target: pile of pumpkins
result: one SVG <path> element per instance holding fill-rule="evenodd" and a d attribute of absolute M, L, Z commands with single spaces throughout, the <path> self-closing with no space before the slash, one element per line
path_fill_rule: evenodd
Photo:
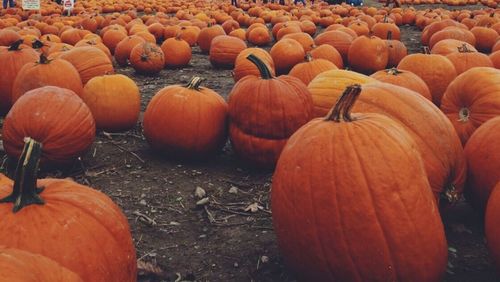
<path fill-rule="evenodd" d="M 147 106 L 142 124 L 145 138 L 152 148 L 170 157 L 185 159 L 212 158 L 226 143 L 228 137 L 236 155 L 252 166 L 275 168 L 272 195 L 273 220 L 280 248 L 288 264 L 305 280 L 407 280 L 436 281 L 443 277 L 447 261 L 447 247 L 439 208 L 458 202 L 465 190 L 467 198 L 479 212 L 485 213 L 488 245 L 499 269 L 500 263 L 500 199 L 500 144 L 500 12 L 493 9 L 450 11 L 443 9 L 420 11 L 414 9 L 335 6 L 320 3 L 310 7 L 246 4 L 236 8 L 223 1 L 161 1 L 78 1 L 71 17 L 63 17 L 58 7 L 44 0 L 41 15 L 15 9 L 1 10 L 0 26 L 0 64 L 4 68 L 0 77 L 0 114 L 6 114 L 2 130 L 3 145 L 8 156 L 22 159 L 13 183 L 4 177 L 0 183 L 0 193 L 6 203 L 0 204 L 6 216 L 0 224 L 0 244 L 20 256 L 47 255 L 40 262 L 68 268 L 60 273 L 88 280 L 98 260 L 113 255 L 113 266 L 101 270 L 107 273 L 101 281 L 130 281 L 137 271 L 131 264 L 135 256 L 126 220 L 116 206 L 104 195 L 66 180 L 41 180 L 42 192 L 35 183 L 37 158 L 44 165 L 68 163 L 85 154 L 94 141 L 96 129 L 112 132 L 128 130 L 136 126 L 140 110 L 140 90 L 131 78 L 113 73 L 116 66 L 131 67 L 143 75 L 156 75 L 166 68 L 181 68 L 189 64 L 194 46 L 204 53 L 214 68 L 233 69 L 234 85 L 226 102 L 219 93 L 202 86 L 203 79 L 195 75 L 187 85 L 169 85 L 157 92 Z M 61 258 L 76 257 L 62 252 L 79 252 L 51 233 L 39 237 L 39 241 L 19 242 L 15 234 L 42 227 L 22 221 L 32 213 L 41 215 L 56 197 L 63 198 L 56 203 L 67 210 L 65 201 L 78 201 L 61 219 L 67 228 L 75 218 L 85 216 L 96 231 L 67 237 L 87 238 L 93 232 L 105 232 L 103 225 L 119 233 L 120 242 L 104 239 L 91 248 L 104 257 L 95 259 L 95 264 L 79 262 L 80 268 Z M 423 54 L 408 54 L 398 25 L 413 25 L 422 30 Z M 110 218 L 92 217 L 100 202 Z M 122 269 L 121 276 L 111 276 L 115 268 Z M 66 197 L 65 193 L 79 194 L 79 199 Z M 65 229 L 64 235 L 81 229 Z M 55 250 L 41 247 L 51 243 Z M 47 232 L 60 232 L 47 226 Z M 261 47 L 272 45 L 269 52 Z"/>

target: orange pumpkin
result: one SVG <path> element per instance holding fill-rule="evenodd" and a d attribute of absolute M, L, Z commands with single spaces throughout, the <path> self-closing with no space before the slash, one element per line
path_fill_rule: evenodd
<path fill-rule="evenodd" d="M 388 33 L 387 40 L 385 40 L 388 50 L 388 59 L 387 68 L 391 68 L 397 66 L 402 59 L 408 54 L 407 49 L 404 43 L 400 41 L 396 40 L 392 40 L 392 33 L 390 30 Z"/>
<path fill-rule="evenodd" d="M 199 34 L 197 38 L 197 43 L 203 53 L 207 53 L 209 52 L 212 40 L 217 36 L 222 35 L 226 35 L 226 33 L 223 28 L 219 25 L 213 25 L 213 26 L 202 29 Z"/>
<path fill-rule="evenodd" d="M 210 49 L 209 59 L 212 65 L 216 67 L 225 68 L 233 68 L 236 58 L 241 51 L 247 48 L 246 43 L 242 40 L 238 38 L 226 35 L 222 35 L 215 37 L 212 41 Z"/>
<path fill-rule="evenodd" d="M 109 58 L 104 52 L 99 49 L 95 47 L 90 46 L 86 46 L 72 49 L 59 55 L 58 58 L 63 59 L 71 63 L 79 73 L 81 80 L 84 85 L 91 79 L 94 77 L 99 76 L 106 74 L 110 74 L 114 73 L 114 69 L 112 63 Z"/>
<path fill-rule="evenodd" d="M 43 143 L 44 147 L 42 161 L 57 164 L 70 162 L 83 154 L 92 144 L 95 134 L 95 122 L 89 109 L 85 104 L 73 91 L 53 86 L 45 86 L 27 92 L 15 103 L 5 119 L 3 127 L 3 144 L 8 155 L 17 158 L 21 155 L 25 137 L 29 136 Z"/>
<path fill-rule="evenodd" d="M 490 195 L 497 183 L 500 183 L 500 155 L 496 152 L 500 152 L 500 142 L 498 142 L 500 135 L 500 115 L 487 121 L 479 127 L 471 136 L 466 145 L 464 150 L 468 168 L 467 181 L 466 197 L 476 209 L 483 213 L 486 208 Z"/>
<path fill-rule="evenodd" d="M 65 179 L 42 179 L 37 181 L 37 172 L 39 159 L 42 154 L 42 145 L 31 138 L 27 138 L 16 172 L 14 184 L 0 184 L 0 211 L 2 218 L 0 225 L 0 240 L 5 247 L 16 248 L 45 256 L 80 276 L 83 281 L 117 281 L 131 282 L 137 280 L 137 265 L 135 251 L 130 232 L 127 219 L 116 204 L 107 196 L 101 192 Z"/>
<path fill-rule="evenodd" d="M 373 280 L 401 280 L 438 281 L 443 277 L 447 262 L 447 248 L 443 225 L 429 186 L 418 149 L 412 138 L 397 122 L 379 114 L 363 113 L 351 114 L 350 110 L 360 92 L 359 85 L 347 89 L 328 116 L 311 121 L 301 128 L 290 138 L 281 155 L 273 177 L 272 202 L 273 223 L 280 249 L 287 264 L 298 273 L 300 279 L 304 281 L 356 281 L 368 277 Z"/>
<path fill-rule="evenodd" d="M 78 70 L 69 62 L 61 59 L 48 60 L 42 53 L 38 62 L 30 63 L 24 65 L 19 72 L 14 81 L 12 89 L 12 101 L 15 102 L 25 93 L 30 90 L 45 86 L 55 86 L 71 90 L 79 96 L 82 94 L 83 86 Z"/>
<path fill-rule="evenodd" d="M 450 54 L 446 56 L 453 64 L 455 67 L 457 74 L 458 75 L 474 67 L 493 67 L 493 64 L 488 56 L 482 53 L 472 51 L 467 48 L 467 45 L 464 44 L 461 48 L 457 48 L 459 52 L 455 52 Z"/>
<path fill-rule="evenodd" d="M 339 69 L 343 69 L 344 65 L 342 57 L 340 53 L 332 46 L 328 44 L 322 44 L 324 45 L 316 46 L 312 46 L 312 48 L 310 52 L 311 56 L 316 59 L 324 59 L 328 60 L 336 65 Z"/>
<path fill-rule="evenodd" d="M 291 70 L 289 74 L 291 76 L 297 77 L 299 79 L 307 85 L 318 75 L 323 72 L 330 70 L 338 69 L 336 65 L 329 61 L 324 59 L 313 59 L 309 52 L 306 56 L 306 62 L 300 63 L 294 66 Z"/>
<path fill-rule="evenodd" d="M 137 73 L 150 74 L 155 74 L 161 71 L 164 67 L 165 63 L 165 59 L 164 54 L 161 48 L 155 44 L 145 42 L 137 45 L 131 50 L 130 56 L 129 60 L 131 65 Z"/>
<path fill-rule="evenodd" d="M 441 106 L 441 110 L 447 115 L 454 126 L 464 146 L 469 138 L 480 125 L 490 119 L 500 115 L 500 95 L 497 94 L 500 92 L 500 70 L 486 67 L 476 67 L 464 72 L 451 82 L 443 96 Z"/>
<path fill-rule="evenodd" d="M 478 51 L 470 44 L 466 42 L 453 39 L 445 39 L 436 43 L 433 47 L 431 51 L 432 54 L 436 54 L 446 56 L 450 54 L 459 52 L 458 49 L 464 46 L 471 51 L 476 52 Z"/>
<path fill-rule="evenodd" d="M 499 37 L 498 32 L 491 28 L 476 26 L 470 30 L 474 35 L 476 39 L 476 45 L 475 47 L 480 51 L 485 53 L 489 53 Z"/>
<path fill-rule="evenodd" d="M 425 82 L 418 76 L 413 73 L 409 71 L 401 70 L 394 68 L 390 68 L 392 69 L 383 70 L 376 72 L 370 76 L 382 82 L 388 83 L 403 87 L 409 89 L 418 93 L 430 101 L 432 101 L 432 97 L 429 89 Z"/>
<path fill-rule="evenodd" d="M 263 46 L 269 44 L 272 40 L 268 30 L 266 27 L 255 27 L 247 33 L 247 38 L 249 42 L 255 45 L 259 46 Z"/>
<path fill-rule="evenodd" d="M 133 36 L 129 36 L 123 39 L 116 45 L 114 55 L 115 59 L 120 66 L 126 66 L 128 63 L 131 51 L 136 45 L 140 44 L 145 42 L 145 40 L 141 37 L 134 35 Z"/>
<path fill-rule="evenodd" d="M 271 74 L 273 77 L 275 74 L 274 67 L 274 63 L 272 58 L 270 54 L 265 50 L 260 48 L 247 48 L 239 53 L 236 59 L 235 63 L 235 67 L 233 70 L 233 77 L 235 82 L 239 81 L 242 78 L 248 75 L 260 76 L 260 72 L 256 65 L 246 58 L 251 54 L 258 57 L 263 63 L 265 63 Z"/>
<path fill-rule="evenodd" d="M 297 78 L 285 75 L 274 78 L 264 62 L 255 56 L 249 54 L 248 59 L 255 63 L 259 70 L 261 77 L 257 77 L 252 75 L 246 76 L 237 82 L 229 95 L 229 115 L 230 121 L 229 126 L 231 143 L 238 156 L 251 164 L 264 167 L 274 167 L 283 147 L 290 136 L 301 126 L 312 118 L 312 102 L 310 94 L 305 85 Z"/>
<path fill-rule="evenodd" d="M 295 40 L 291 39 L 283 39 L 279 41 L 271 48 L 270 53 L 272 57 L 275 64 L 277 74 L 286 74 L 297 64 L 303 61 L 305 56 L 305 52 L 301 44 Z"/>
<path fill-rule="evenodd" d="M 348 54 L 348 61 L 351 68 L 356 71 L 361 73 L 368 74 L 384 69 L 388 65 L 389 53 L 388 47 L 382 38 L 374 37 L 360 36 L 351 43 Z"/>
<path fill-rule="evenodd" d="M 200 77 L 193 77 L 187 86 L 175 85 L 167 86 L 156 93 L 145 111 L 143 124 L 145 137 L 152 148 L 170 156 L 197 159 L 212 155 L 218 152 L 226 142 L 227 136 L 227 105 L 223 98 L 213 90 L 200 86 L 201 81 Z"/>
<path fill-rule="evenodd" d="M 341 31 L 336 30 L 334 31 L 330 31 L 324 32 L 320 34 L 316 37 L 314 41 L 317 46 L 324 44 L 328 44 L 332 46 L 340 53 L 342 57 L 344 62 L 348 60 L 348 53 L 350 46 L 354 39 L 351 35 Z"/>
<path fill-rule="evenodd" d="M 487 242 L 487 246 L 490 254 L 495 264 L 497 270 L 500 269 L 500 225 L 498 224 L 500 211 L 500 182 L 495 186 L 488 202 L 485 218 L 485 233 Z"/>
<path fill-rule="evenodd" d="M 169 38 L 162 43 L 161 48 L 165 56 L 165 66 L 172 68 L 182 67 L 188 65 L 192 57 L 192 52 L 191 48 L 187 42 L 177 37 L 173 38 Z"/>

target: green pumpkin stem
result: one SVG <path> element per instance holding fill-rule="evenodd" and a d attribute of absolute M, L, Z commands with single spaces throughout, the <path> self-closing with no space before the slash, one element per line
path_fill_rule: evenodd
<path fill-rule="evenodd" d="M 24 42 L 21 38 L 20 40 L 18 40 L 11 44 L 9 48 L 7 49 L 10 51 L 16 51 L 20 50 L 20 45 Z"/>
<path fill-rule="evenodd" d="M 40 205 L 45 203 L 39 194 L 44 190 L 37 188 L 37 175 L 39 162 L 42 151 L 42 144 L 29 137 L 25 139 L 25 144 L 23 150 L 16 168 L 13 191 L 10 195 L 0 200 L 0 203 L 14 203 L 13 212 L 15 213 L 27 206 L 34 204 Z"/>
<path fill-rule="evenodd" d="M 189 82 L 186 87 L 193 90 L 200 90 L 200 86 L 203 80 L 202 78 L 194 76 L 194 78 L 193 76 Z"/>
<path fill-rule="evenodd" d="M 355 84 L 347 87 L 337 101 L 334 107 L 328 115 L 327 114 L 326 120 L 330 121 L 339 122 L 350 122 L 354 120 L 351 116 L 351 110 L 355 103 L 361 92 L 361 85 Z"/>
<path fill-rule="evenodd" d="M 273 78 L 272 74 L 266 64 L 259 58 L 253 54 L 251 54 L 247 56 L 247 59 L 251 61 L 258 69 L 263 80 L 264 79 L 271 79 Z"/>

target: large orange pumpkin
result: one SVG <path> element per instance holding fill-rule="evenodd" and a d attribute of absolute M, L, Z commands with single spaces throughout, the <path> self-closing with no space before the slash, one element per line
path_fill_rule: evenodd
<path fill-rule="evenodd" d="M 248 59 L 255 63 L 260 72 L 260 78 L 252 75 L 243 77 L 234 86 L 229 96 L 230 138 L 233 147 L 238 156 L 254 165 L 266 167 L 274 167 L 282 149 L 289 137 L 301 126 L 312 118 L 312 102 L 310 94 L 303 82 L 294 77 L 285 75 L 274 78 L 265 63 L 260 60 L 257 56 L 249 55 Z"/>
<path fill-rule="evenodd" d="M 432 101 L 432 97 L 429 89 L 425 82 L 418 76 L 413 73 L 409 71 L 401 70 L 394 68 L 390 68 L 392 69 L 383 70 L 376 72 L 370 76 L 382 82 L 388 83 L 400 86 L 414 91 L 418 93 L 427 99 Z"/>
<path fill-rule="evenodd" d="M 486 67 L 477 67 L 468 70 L 460 75 L 454 80 L 450 84 L 443 96 L 441 103 L 441 109 L 448 117 L 453 124 L 464 146 L 469 138 L 480 125 L 490 119 L 500 115 L 500 70 Z"/>
<path fill-rule="evenodd" d="M 130 232 L 127 219 L 116 204 L 104 193 L 76 183 L 70 180 L 48 179 L 37 180 L 37 172 L 39 159 L 42 152 L 42 145 L 31 138 L 27 138 L 16 172 L 14 184 L 0 184 L 0 212 L 2 216 L 0 223 L 0 241 L 5 247 L 16 248 L 46 256 L 80 276 L 83 281 L 94 281 L 98 282 L 113 281 L 136 281 L 137 269 L 135 251 Z"/>
<path fill-rule="evenodd" d="M 322 73 L 315 77 L 308 85 L 308 89 L 311 93 L 314 106 L 314 117 L 321 117 L 326 115 L 335 103 L 340 94 L 344 91 L 346 87 L 352 84 L 362 84 L 376 81 L 376 80 L 368 76 L 358 73 L 346 70 L 330 70 Z"/>
<path fill-rule="evenodd" d="M 89 109 L 85 104 L 75 93 L 70 90 L 52 86 L 47 86 L 29 91 L 16 102 L 4 120 L 3 131 L 3 144 L 8 155 L 18 158 L 24 145 L 23 139 L 28 136 L 32 137 L 43 143 L 44 147 L 42 161 L 57 163 L 67 163 L 82 155 L 92 144 L 95 134 L 95 122 Z"/>
<path fill-rule="evenodd" d="M 493 191 L 493 187 L 500 181 L 500 154 L 497 153 L 500 152 L 500 115 L 487 121 L 477 129 L 468 141 L 465 147 L 465 154 L 467 161 L 468 171 L 466 195 L 471 204 L 482 213 L 486 207 L 487 202 L 491 192 Z"/>
<path fill-rule="evenodd" d="M 458 52 L 452 53 L 446 56 L 453 64 L 455 67 L 457 74 L 458 75 L 474 67 L 493 67 L 493 63 L 492 63 L 490 58 L 485 54 L 474 51 L 468 49 L 467 45 L 464 44 L 463 46 L 458 48 Z"/>
<path fill-rule="evenodd" d="M 81 99 L 87 104 L 95 120 L 96 126 L 99 129 L 112 132 L 127 130 L 133 128 L 136 124 L 140 110 L 140 98 L 139 89 L 133 80 L 121 74 L 115 75 L 107 75 L 94 77 L 85 85 Z"/>
<path fill-rule="evenodd" d="M 144 134 L 148 142 L 154 149 L 171 156 L 197 159 L 212 155 L 219 151 L 226 142 L 227 138 L 227 105 L 223 98 L 213 90 L 200 86 L 201 78 L 194 76 L 187 86 L 175 85 L 168 86 L 157 92 L 147 107 L 144 116 Z"/>
<path fill-rule="evenodd" d="M 444 56 L 432 54 L 412 54 L 403 58 L 396 68 L 406 70 L 414 73 L 424 80 L 431 92 L 433 103 L 439 106 L 441 102 L 441 98 L 449 84 L 456 78 L 457 74 L 454 65 Z"/>
<path fill-rule="evenodd" d="M 55 86 L 68 89 L 80 96 L 82 94 L 83 88 L 82 82 L 79 74 L 76 68 L 68 61 L 61 59 L 48 60 L 42 53 L 38 62 L 25 64 L 20 70 L 14 81 L 12 88 L 12 101 L 15 102 L 28 91 L 44 86 Z"/>
<path fill-rule="evenodd" d="M 44 256 L 13 248 L 0 247 L 0 281 L 20 281 L 18 282 L 28 281 L 77 282 L 83 282 L 83 280 L 75 273 L 62 266 L 58 263 Z"/>
<path fill-rule="evenodd" d="M 289 140 L 282 153 L 273 176 L 272 199 L 272 209 L 273 223 L 280 249 L 287 264 L 296 271 L 302 281 L 326 281 L 399 280 L 440 281 L 446 269 L 447 259 L 447 247 L 442 222 L 429 186 L 417 146 L 411 137 L 398 123 L 382 115 L 365 113 L 351 114 L 350 110 L 359 92 L 359 86 L 349 87 L 328 116 L 311 121 L 297 131 Z"/>
<path fill-rule="evenodd" d="M 495 264 L 497 271 L 500 270 L 500 224 L 498 224 L 499 220 L 500 212 L 500 181 L 493 190 L 488 203 L 485 218 L 485 233 L 487 242 L 487 246 L 491 256 Z"/>
<path fill-rule="evenodd" d="M 25 64 L 36 62 L 39 56 L 37 52 L 30 48 L 20 48 L 22 41 L 18 41 L 9 47 L 0 47 L 0 64 L 3 70 L 0 76 L 0 116 L 6 114 L 12 105 L 12 87 L 14 80 L 18 73 Z"/>

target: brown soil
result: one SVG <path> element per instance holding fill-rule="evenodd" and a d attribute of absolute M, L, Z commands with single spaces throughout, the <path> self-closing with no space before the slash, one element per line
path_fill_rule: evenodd
<path fill-rule="evenodd" d="M 175 281 L 179 278 L 188 281 L 295 281 L 291 270 L 286 269 L 277 247 L 272 225 L 269 203 L 272 171 L 263 171 L 247 167 L 237 159 L 228 144 L 220 155 L 203 162 L 186 162 L 170 159 L 150 150 L 142 135 L 140 122 L 134 130 L 118 134 L 99 133 L 92 148 L 82 161 L 64 172 L 50 172 L 50 175 L 73 177 L 77 181 L 99 189 L 111 197 L 123 210 L 129 220 L 137 251 L 137 259 L 160 267 L 165 275 L 140 275 L 139 281 Z M 449 247 L 449 266 L 445 281 L 497 281 L 484 243 L 483 220 L 463 201 L 447 212 L 444 217 Z M 132 77 L 141 89 L 143 112 L 150 98 L 160 89 L 170 84 L 185 84 L 194 75 L 206 78 L 204 85 L 227 97 L 234 84 L 230 70 L 221 70 L 212 68 L 206 55 L 202 55 L 196 46 L 190 67 L 177 70 L 163 70 L 159 75 L 149 77 L 135 74 L 132 68 L 117 68 L 117 72 Z M 412 53 L 420 50 L 420 32 L 413 27 L 402 26 L 402 39 Z M 196 205 L 199 200 L 194 194 L 197 187 L 204 189 L 209 202 L 204 206 Z M 254 213 L 248 209 L 250 205 L 259 206 Z M 422 5 L 419 10 L 431 7 Z"/>

